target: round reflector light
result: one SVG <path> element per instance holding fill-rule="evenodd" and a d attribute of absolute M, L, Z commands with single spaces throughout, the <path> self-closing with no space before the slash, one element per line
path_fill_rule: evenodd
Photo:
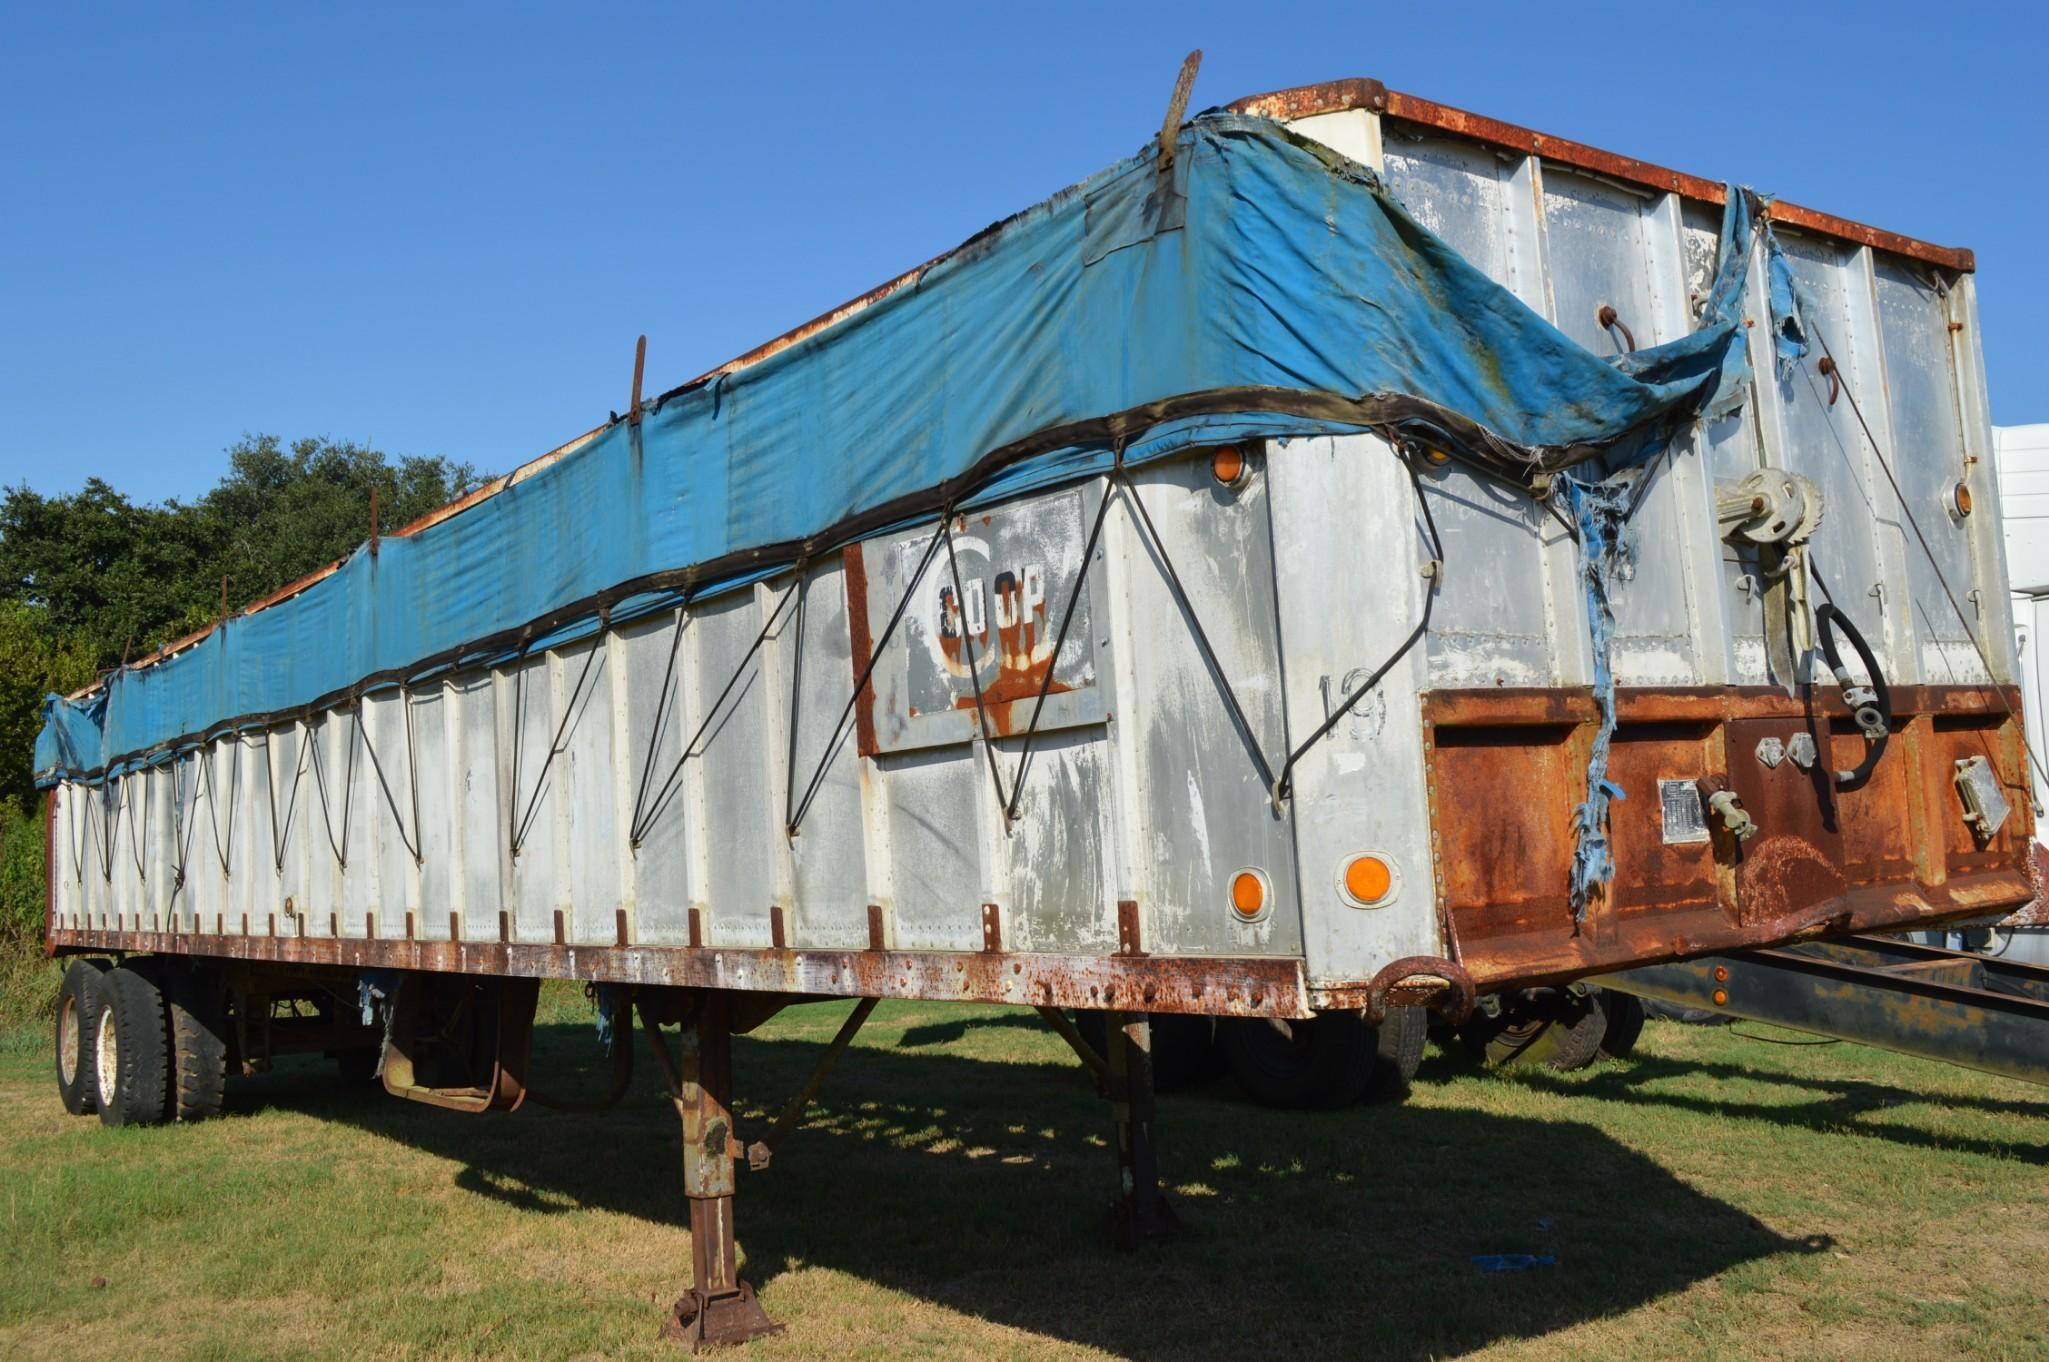
<path fill-rule="evenodd" d="M 1213 451 L 1211 463 L 1212 473 L 1217 482 L 1227 487 L 1236 487 L 1244 480 L 1247 464 L 1242 448 L 1233 444 L 1219 446 Z"/>
<path fill-rule="evenodd" d="M 1344 886 L 1348 897 L 1363 905 L 1373 905 L 1385 899 L 1393 888 L 1393 870 L 1387 861 L 1376 855 L 1360 855 L 1349 861 L 1344 869 Z"/>
<path fill-rule="evenodd" d="M 1230 901 L 1233 912 L 1242 919 L 1252 920 L 1261 916 L 1267 908 L 1267 887 L 1264 876 L 1258 871 L 1249 869 L 1238 872 L 1232 879 L 1230 889 Z"/>

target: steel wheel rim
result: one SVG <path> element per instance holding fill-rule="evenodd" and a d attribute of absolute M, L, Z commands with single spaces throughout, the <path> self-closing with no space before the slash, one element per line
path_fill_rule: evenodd
<path fill-rule="evenodd" d="M 118 1082 L 118 1042 L 112 1007 L 108 1006 L 102 1009 L 96 1047 L 96 1067 L 101 1101 L 108 1104 L 112 1101 Z"/>
<path fill-rule="evenodd" d="M 82 1059 L 76 999 L 66 997 L 60 1006 L 57 1035 L 57 1059 L 60 1078 L 67 1087 L 76 1080 Z"/>

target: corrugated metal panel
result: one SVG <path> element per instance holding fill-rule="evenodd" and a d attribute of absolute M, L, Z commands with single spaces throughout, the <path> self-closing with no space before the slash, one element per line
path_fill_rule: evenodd
<path fill-rule="evenodd" d="M 1159 956 L 1305 961 L 1311 983 L 1347 992 L 1401 957 L 1451 954 L 1446 917 L 1498 935 L 1465 946 L 1509 975 L 1702 947 L 1714 931 L 1759 930 L 1697 851 L 1661 852 L 1646 782 L 1732 764 L 1723 725 L 1784 725 L 1789 701 L 1755 692 L 1767 681 L 1755 565 L 1715 535 L 1714 488 L 1765 465 L 1804 472 L 1828 504 L 1812 552 L 1829 596 L 1863 626 L 1901 687 L 1983 679 L 1971 633 L 1990 642 L 1994 674 L 2011 675 L 1996 486 L 1973 461 L 1987 446 L 1971 281 L 1843 240 L 1784 234 L 1824 335 L 1935 551 L 1932 564 L 1908 530 L 1861 425 L 1809 364 L 1775 379 L 1762 326 L 1750 340 L 1759 391 L 1744 411 L 1675 446 L 1637 515 L 1638 549 L 1617 589 L 1616 672 L 1634 688 L 1616 767 L 1645 799 L 1617 824 L 1639 858 L 1617 890 L 1634 917 L 1583 936 L 1558 914 L 1565 814 L 1579 796 L 1592 665 L 1573 545 L 1532 497 L 1454 465 L 1424 465 L 1420 487 L 1446 547 L 1437 577 L 1406 468 L 1375 434 L 1249 446 L 1245 480 L 1222 486 L 1203 453 L 981 509 L 955 526 L 955 555 L 927 561 L 936 526 L 918 523 L 804 568 L 800 608 L 791 573 L 487 671 L 455 672 L 265 731 L 214 740 L 168 767 L 56 801 L 56 924 L 317 939 L 328 935 L 592 948 L 704 945 L 717 951 L 1025 952 L 1089 958 L 1123 950 L 1121 919 Z M 1649 346 L 1689 330 L 1714 262 L 1715 217 L 1681 192 L 1441 126 L 1348 108 L 1317 110 L 1302 127 L 1373 161 L 1416 215 L 1539 313 L 1589 347 Z M 1991 703 L 1927 692 L 1890 795 L 1943 822 L 1940 759 L 1962 732 L 2008 735 Z M 1991 854 L 1963 846 L 1857 912 L 1950 912 L 2004 890 Z M 1300 760 L 1284 803 L 1270 785 L 1278 766 L 1415 627 L 1433 590 L 1429 638 Z M 1367 851 L 1391 861 L 1397 882 L 1384 904 L 1353 906 L 1337 889 L 1345 861 Z M 1228 908 L 1231 876 L 1250 868 L 1272 886 L 1264 913 L 1246 922 Z M 1047 671 L 1051 678 L 1014 824 L 1005 809 Z M 1073 597 L 1082 607 L 1057 665 L 1046 645 Z M 854 678 L 876 641 L 882 656 L 866 696 L 848 712 Z M 1460 884 L 1500 883 L 1504 903 L 1456 903 Z M 1979 515 L 1943 511 L 1958 479 L 1978 491 Z M 1510 892 L 1553 916 L 1515 922 Z M 1107 503 L 1096 553 L 1082 546 Z"/>

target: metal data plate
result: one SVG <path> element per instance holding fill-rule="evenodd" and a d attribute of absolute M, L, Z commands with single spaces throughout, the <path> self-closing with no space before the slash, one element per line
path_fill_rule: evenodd
<path fill-rule="evenodd" d="M 1710 834 L 1700 793 L 1696 782 L 1691 779 L 1659 779 L 1658 784 L 1662 817 L 1663 840 L 1666 845 L 1691 845 L 1709 842 Z"/>
<path fill-rule="evenodd" d="M 959 592 L 945 545 L 934 554 L 875 670 L 872 701 L 867 702 L 875 750 L 886 753 L 965 742 L 973 738 L 977 680 L 990 735 L 1021 735 L 1029 725 L 1042 688 L 1047 694 L 1036 724 L 1040 732 L 1097 723 L 1105 717 L 1097 621 L 1103 617 L 1101 563 L 1089 574 L 1055 664 L 1054 655 L 1102 488 L 1090 485 L 959 515 L 954 521 L 953 554 L 958 563 Z M 932 541 L 930 524 L 860 545 L 850 552 L 860 554 L 870 634 L 885 627 Z"/>
<path fill-rule="evenodd" d="M 1972 827 L 1981 841 L 1988 842 L 1997 835 L 2011 811 L 2011 806 L 2002 789 L 1997 773 L 1985 757 L 1975 756 L 1957 762 L 1955 779 L 1964 808 L 1964 821 Z"/>

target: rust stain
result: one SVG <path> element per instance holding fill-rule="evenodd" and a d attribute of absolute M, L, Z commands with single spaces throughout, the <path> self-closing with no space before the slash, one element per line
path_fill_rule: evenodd
<path fill-rule="evenodd" d="M 1846 886 L 1845 872 L 1816 846 L 1798 836 L 1765 836 L 1743 846 L 1737 917 L 1738 924 L 1747 927 L 1777 921 L 1804 904 L 1840 896 Z"/>
<path fill-rule="evenodd" d="M 1143 1003 L 1144 1010 L 1226 1016 L 1307 1017 L 1311 1013 L 1300 959 L 1239 957 L 1071 956 L 991 950 L 973 952 L 773 949 L 573 945 L 58 929 L 49 940 L 55 953 L 104 951 L 198 955 L 311 967 L 382 968 L 522 978 L 561 978 L 655 987 L 722 989 L 822 997 L 891 997 L 1099 1009 Z M 694 909 L 692 937 L 701 941 Z"/>
<path fill-rule="evenodd" d="M 1367 109 L 1394 118 L 1524 153 L 1537 155 L 1554 162 L 1718 206 L 1726 202 L 1726 186 L 1718 182 L 1389 89 L 1374 80 L 1350 78 L 1244 98 L 1226 106 L 1234 112 L 1286 120 L 1352 109 Z M 1967 273 L 1975 271 L 1975 256 L 1970 250 L 1937 245 L 1780 200 L 1766 211 L 1770 220 Z"/>
<path fill-rule="evenodd" d="M 869 613 L 869 590 L 862 543 L 854 543 L 844 548 L 842 556 L 853 680 L 858 681 L 874 650 Z M 863 686 L 856 700 L 855 711 L 857 750 L 862 757 L 873 757 L 879 751 L 874 718 L 874 688 L 872 678 Z"/>
<path fill-rule="evenodd" d="M 2045 886 L 2049 886 L 2049 849 L 2038 842 L 2030 842 L 2030 875 L 2034 896 L 2033 900 L 1996 924 L 2002 927 L 2037 926 L 2049 926 L 2049 894 L 2045 894 Z"/>
<path fill-rule="evenodd" d="M 1611 836 L 1618 872 L 1605 900 L 1576 927 L 1566 897 L 1573 810 L 1581 796 L 1595 713 L 1587 692 L 1479 689 L 1428 693 L 1423 704 L 1440 907 L 1465 961 L 1482 987 L 1554 980 L 1711 950 L 1738 949 L 1847 930 L 1886 930 L 2003 911 L 2037 900 L 2025 811 L 2018 800 L 2010 826 L 1981 848 L 1962 824 L 1952 779 L 1957 756 L 1985 752 L 2005 777 L 2019 778 L 2019 727 L 2003 706 L 2019 702 L 2012 689 L 1926 686 L 1895 690 L 1900 739 L 1863 789 L 1836 791 L 1824 773 L 1860 746 L 1830 694 L 1816 701 L 1823 714 L 1765 688 L 1634 688 L 1620 691 L 1611 769 L 1631 796 L 1612 810 Z M 1722 779 L 1738 791 L 1763 833 L 1752 842 L 1664 843 L 1656 781 Z M 1811 733 L 1827 759 L 1813 772 L 1788 761 L 1766 769 L 1755 756 L 1760 736 Z M 1919 861 L 1903 849 L 1928 847 Z"/>
<path fill-rule="evenodd" d="M 1042 689 L 1049 695 L 1070 691 L 1074 687 L 1049 677 L 1055 660 L 1046 603 L 1043 599 L 1028 609 L 1023 579 L 1007 571 L 996 579 L 993 608 L 996 621 L 996 675 L 980 687 L 982 708 L 997 736 L 1009 736 L 1028 720 Z M 969 665 L 966 653 L 966 622 L 950 587 L 942 589 L 941 598 L 948 625 L 940 631 L 940 646 L 950 673 L 965 679 Z M 986 664 L 992 653 L 987 622 L 975 639 L 975 662 Z M 971 683 L 967 693 L 955 696 L 955 710 L 974 712 L 978 701 Z"/>

